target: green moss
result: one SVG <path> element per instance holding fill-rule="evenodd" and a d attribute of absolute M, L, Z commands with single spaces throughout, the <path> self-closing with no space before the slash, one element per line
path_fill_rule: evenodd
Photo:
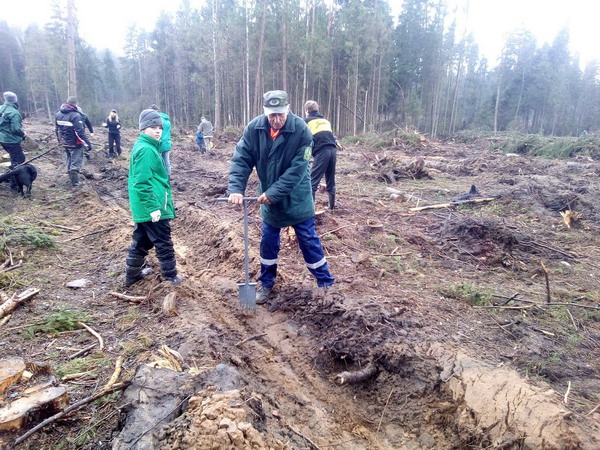
<path fill-rule="evenodd" d="M 442 289 L 442 294 L 447 297 L 457 299 L 465 302 L 473 306 L 486 306 L 491 304 L 491 294 L 486 290 L 477 288 L 469 283 L 467 282 L 460 282 L 444 289 Z"/>

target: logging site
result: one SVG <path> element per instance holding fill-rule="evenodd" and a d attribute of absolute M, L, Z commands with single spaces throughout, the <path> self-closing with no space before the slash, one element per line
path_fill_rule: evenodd
<path fill-rule="evenodd" d="M 0 296 L 0 437 L 3 448 L 108 448 L 121 449 L 250 448 L 295 449 L 502 448 L 599 448 L 600 398 L 599 184 L 600 163 L 587 156 L 556 160 L 500 151 L 509 138 L 478 139 L 466 142 L 436 142 L 409 130 L 344 139 L 338 152 L 337 203 L 330 211 L 324 184 L 316 193 L 316 227 L 337 289 L 324 298 L 319 296 L 313 276 L 304 264 L 293 228 L 282 229 L 277 281 L 268 302 L 248 311 L 241 307 L 239 283 L 245 281 L 243 208 L 214 200 L 226 196 L 231 156 L 240 134 L 217 134 L 205 155 L 198 151 L 192 130 L 172 128 L 171 183 L 177 218 L 172 221 L 172 239 L 182 282 L 176 285 L 164 279 L 153 250 L 146 263 L 155 272 L 125 288 L 125 260 L 133 226 L 127 192 L 129 152 L 139 133 L 134 128 L 122 130 L 123 155 L 108 159 L 103 145 L 92 151 L 76 188 L 71 185 L 51 122 L 25 120 L 28 136 L 23 145 L 28 160 L 40 155 L 30 199 L 13 193 L 7 183 L 0 184 Z M 260 273 L 261 220 L 256 202 L 248 202 L 249 278 L 255 282 Z M 254 173 L 247 184 L 250 196 L 259 181 Z M 92 139 L 102 142 L 107 132 L 101 129 Z"/>
<path fill-rule="evenodd" d="M 18 0 L 0 7 L 0 450 L 596 450 L 600 449 L 600 50 L 597 40 L 600 1 L 478 0 Z"/>

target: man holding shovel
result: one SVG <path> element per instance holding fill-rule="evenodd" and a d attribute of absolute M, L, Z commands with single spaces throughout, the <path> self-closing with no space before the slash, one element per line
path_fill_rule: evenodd
<path fill-rule="evenodd" d="M 269 300 L 276 277 L 281 228 L 293 226 L 307 267 L 317 281 L 317 285 L 326 292 L 335 280 L 330 274 L 321 243 L 315 229 L 315 212 L 310 180 L 309 162 L 312 148 L 312 135 L 304 121 L 289 111 L 288 94 L 283 91 L 277 90 L 268 92 L 263 95 L 264 113 L 254 119 L 246 126 L 243 136 L 237 144 L 231 163 L 228 188 L 229 203 L 241 205 L 249 176 L 255 166 L 260 181 L 258 202 L 261 206 L 261 214 L 263 221 L 260 249 L 261 271 L 259 279 L 261 283 L 257 291 L 256 304 L 264 304 Z"/>

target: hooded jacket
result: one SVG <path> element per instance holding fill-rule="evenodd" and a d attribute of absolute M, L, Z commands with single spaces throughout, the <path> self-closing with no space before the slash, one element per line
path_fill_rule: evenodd
<path fill-rule="evenodd" d="M 171 219 L 176 217 L 168 175 L 164 165 L 163 160 L 159 153 L 160 142 L 145 134 L 140 134 L 131 151 L 128 181 L 129 201 L 134 223 L 148 222 L 152 220 L 150 213 L 157 210 L 161 210 L 161 219 Z"/>
<path fill-rule="evenodd" d="M 255 166 L 260 181 L 259 192 L 264 193 L 272 201 L 271 205 L 261 205 L 261 214 L 265 222 L 274 227 L 292 226 L 313 217 L 315 213 L 311 188 L 309 163 L 312 146 L 312 136 L 305 122 L 299 117 L 290 112 L 286 121 L 275 141 L 270 136 L 270 126 L 266 115 L 261 115 L 252 120 L 245 128 L 243 136 L 237 144 L 231 163 L 228 187 L 228 193 L 245 193 L 248 178 Z"/>
<path fill-rule="evenodd" d="M 171 150 L 171 124 L 169 116 L 163 112 L 157 113 L 160 115 L 163 121 L 163 131 L 161 137 L 160 145 L 159 150 L 161 152 L 166 152 Z"/>
<path fill-rule="evenodd" d="M 21 143 L 25 136 L 25 134 L 22 129 L 22 117 L 18 109 L 18 104 L 6 101 L 0 108 L 0 142 L 9 144 Z"/>
<path fill-rule="evenodd" d="M 55 116 L 55 124 L 57 137 L 60 143 L 66 147 L 79 147 L 86 144 L 88 148 L 91 148 L 91 143 L 86 133 L 82 117 L 78 111 L 76 106 L 66 103 L 61 105 L 60 109 Z"/>

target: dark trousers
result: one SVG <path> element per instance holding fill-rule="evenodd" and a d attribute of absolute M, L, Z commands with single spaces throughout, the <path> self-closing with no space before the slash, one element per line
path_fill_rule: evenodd
<path fill-rule="evenodd" d="M 162 273 L 165 278 L 172 278 L 177 275 L 175 255 L 171 235 L 170 219 L 164 219 L 157 222 L 150 222 L 136 223 L 133 232 L 132 242 L 128 249 L 128 254 L 126 262 L 128 267 L 137 268 L 141 268 L 150 249 L 155 247 Z"/>
<path fill-rule="evenodd" d="M 313 217 L 293 226 L 306 265 L 310 272 L 317 280 L 317 285 L 320 287 L 332 285 L 334 280 L 329 271 L 323 249 L 320 241 L 315 229 L 315 218 Z M 277 261 L 280 248 L 280 234 L 281 228 L 274 227 L 263 221 L 260 249 L 261 273 L 259 279 L 264 287 L 271 288 L 275 282 L 277 269 Z"/>
<path fill-rule="evenodd" d="M 337 150 L 335 146 L 332 147 L 326 147 L 319 150 L 314 156 L 311 173 L 311 181 L 313 196 L 313 198 L 319 186 L 319 184 L 323 176 L 325 176 L 326 182 L 326 191 L 334 195 L 336 191 L 335 179 L 336 159 Z"/>
<path fill-rule="evenodd" d="M 120 133 L 116 134 L 108 132 L 109 157 L 115 156 L 114 148 L 116 144 L 116 155 L 121 155 L 122 151 L 121 146 L 121 138 Z"/>
<path fill-rule="evenodd" d="M 1 143 L 2 147 L 9 153 L 10 157 L 11 164 L 11 168 L 16 166 L 24 162 L 26 158 L 24 154 L 20 143 Z"/>

